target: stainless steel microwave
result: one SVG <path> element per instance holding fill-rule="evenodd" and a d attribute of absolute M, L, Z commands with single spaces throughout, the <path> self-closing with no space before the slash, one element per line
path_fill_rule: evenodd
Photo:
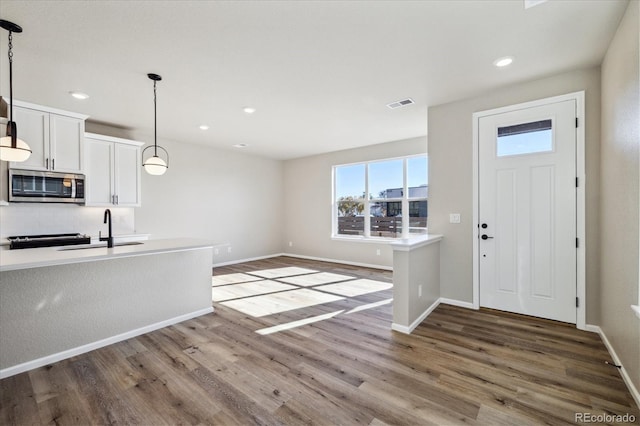
<path fill-rule="evenodd" d="M 13 169 L 9 169 L 9 202 L 66 203 L 85 204 L 85 175 L 79 174 Z"/>

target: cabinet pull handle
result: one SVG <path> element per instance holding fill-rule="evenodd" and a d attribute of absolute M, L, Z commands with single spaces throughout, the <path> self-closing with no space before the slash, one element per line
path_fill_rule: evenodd
<path fill-rule="evenodd" d="M 118 205 L 119 203 L 119 196 L 117 195 L 115 197 L 116 199 L 116 203 L 114 204 Z"/>
<path fill-rule="evenodd" d="M 52 159 L 52 170 L 55 170 L 55 159 Z"/>
<path fill-rule="evenodd" d="M 46 158 L 46 167 L 44 168 L 49 169 L 49 158 Z"/>

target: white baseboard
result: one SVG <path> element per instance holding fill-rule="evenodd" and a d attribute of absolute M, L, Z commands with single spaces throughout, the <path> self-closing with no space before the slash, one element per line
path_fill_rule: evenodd
<path fill-rule="evenodd" d="M 472 303 L 468 302 L 461 301 L 453 299 L 443 298 L 439 298 L 431 305 L 415 320 L 408 326 L 401 325 L 396 323 L 392 323 L 392 328 L 393 330 L 407 334 L 409 334 L 434 310 L 442 303 L 465 308 L 471 309 L 475 309 Z"/>
<path fill-rule="evenodd" d="M 210 307 L 182 315 L 152 324 L 120 334 L 104 339 L 67 350 L 40 358 L 10 367 L 0 370 L 0 379 L 2 379 L 27 371 L 47 365 L 100 348 L 165 327 L 193 318 L 213 312 L 214 308 Z"/>
<path fill-rule="evenodd" d="M 472 302 L 467 302 L 454 299 L 444 298 L 440 298 L 439 300 L 441 304 L 442 303 L 454 306 L 456 306 L 469 309 L 478 310 L 474 306 Z"/>
<path fill-rule="evenodd" d="M 585 331 L 592 332 L 594 333 L 601 334 L 601 330 L 599 326 L 589 324 L 585 324 L 584 332 Z"/>
<path fill-rule="evenodd" d="M 302 255 L 287 253 L 282 253 L 278 256 L 285 256 L 303 259 L 334 263 L 355 266 L 392 271 L 394 267 L 371 264 L 334 259 L 324 258 L 319 257 Z"/>
<path fill-rule="evenodd" d="M 617 354 L 603 331 L 599 326 L 592 325 L 586 324 L 584 330 L 594 332 L 599 334 L 609 353 L 614 363 L 622 367 L 619 369 L 623 379 L 635 401 L 638 406 L 640 406 L 640 393 L 636 387 Z"/>
<path fill-rule="evenodd" d="M 233 265 L 241 263 L 267 259 L 276 257 L 285 255 L 281 253 L 277 253 L 279 254 L 274 254 L 268 255 L 249 258 L 241 259 L 218 263 L 215 263 L 211 266 L 215 267 L 219 267 Z"/>
<path fill-rule="evenodd" d="M 393 330 L 407 334 L 409 334 L 441 303 L 441 299 L 437 299 L 434 303 L 429 306 L 421 315 L 408 326 L 401 325 L 396 323 L 392 323 L 392 328 Z"/>

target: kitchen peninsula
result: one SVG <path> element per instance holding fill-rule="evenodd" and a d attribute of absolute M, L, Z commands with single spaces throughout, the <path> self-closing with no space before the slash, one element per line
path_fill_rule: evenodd
<path fill-rule="evenodd" d="M 91 246 L 51 247 L 8 251 L 5 246 L 0 253 L 0 379 L 82 353 L 191 318 L 212 312 L 211 289 L 212 246 L 209 242 L 195 239 L 168 239 L 164 240 L 149 240 L 136 244 L 116 246 L 112 248 Z"/>

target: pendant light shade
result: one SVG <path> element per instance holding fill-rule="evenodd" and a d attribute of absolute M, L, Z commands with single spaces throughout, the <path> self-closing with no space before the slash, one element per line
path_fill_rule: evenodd
<path fill-rule="evenodd" d="M 147 147 L 142 151 L 143 165 L 145 171 L 151 175 L 162 175 L 168 170 L 168 152 L 162 147 L 157 145 L 157 108 L 156 83 L 162 79 L 159 75 L 149 73 L 148 77 L 154 81 L 154 144 Z M 152 156 L 150 151 L 147 158 L 145 160 L 145 152 L 153 147 Z M 160 151 L 162 155 L 158 155 Z"/>
<path fill-rule="evenodd" d="M 27 143 L 20 139 L 16 138 L 14 144 L 11 136 L 8 136 L 0 138 L 0 160 L 14 162 L 22 162 L 27 160 L 30 156 L 32 152 Z"/>
<path fill-rule="evenodd" d="M 13 119 L 13 102 L 12 67 L 13 60 L 12 41 L 13 33 L 21 33 L 22 29 L 19 25 L 5 20 L 0 20 L 0 26 L 9 32 L 8 59 L 9 57 L 9 81 L 10 97 L 9 120 L 7 124 L 6 133 L 5 137 L 0 138 L 0 160 L 5 161 L 22 162 L 28 159 L 32 152 L 27 143 L 17 137 L 17 126 Z"/>
<path fill-rule="evenodd" d="M 145 161 L 143 165 L 148 174 L 155 175 L 161 175 L 165 173 L 168 167 L 165 161 L 160 157 L 155 155 L 150 157 Z"/>

